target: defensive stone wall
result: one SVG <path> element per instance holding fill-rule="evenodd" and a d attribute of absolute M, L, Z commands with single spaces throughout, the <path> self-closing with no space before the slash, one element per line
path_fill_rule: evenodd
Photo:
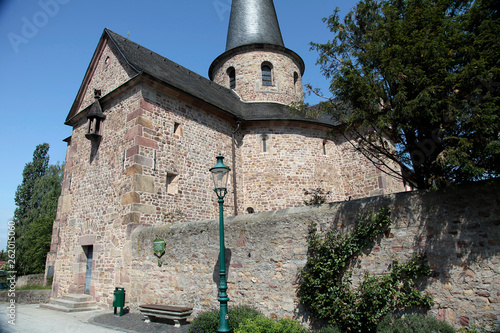
<path fill-rule="evenodd" d="M 46 283 L 44 276 L 44 274 L 34 274 L 30 275 L 27 275 L 18 277 L 16 281 L 16 286 L 19 287 L 24 287 L 30 285 L 45 285 Z"/>
<path fill-rule="evenodd" d="M 366 274 L 385 274 L 395 258 L 405 261 L 415 253 L 425 252 L 433 272 L 421 287 L 435 298 L 431 312 L 439 318 L 458 326 L 498 321 L 500 294 L 498 274 L 500 270 L 500 181 L 478 183 L 438 192 L 425 191 L 401 193 L 335 203 L 238 216 L 225 219 L 226 253 L 230 305 L 243 304 L 256 307 L 272 317 L 294 317 L 307 321 L 307 315 L 299 304 L 296 296 L 297 274 L 307 259 L 307 230 L 310 223 L 317 223 L 321 231 L 334 228 L 344 233 L 352 229 L 359 217 L 374 209 L 385 206 L 390 208 L 393 223 L 389 231 L 372 244 L 371 248 L 361 254 L 357 265 L 353 267 L 355 284 Z M 217 297 L 219 277 L 219 239 L 218 220 L 181 223 L 161 227 L 139 226 L 133 233 L 124 254 L 124 262 L 130 263 L 127 270 L 128 282 L 120 286 L 126 288 L 128 305 L 134 310 L 139 304 L 150 303 L 194 306 L 195 313 L 218 307 Z M 161 268 L 153 251 L 153 242 L 158 236 L 166 240 L 166 252 L 161 258 Z"/>
<path fill-rule="evenodd" d="M 8 291 L 0 291 L 0 302 L 10 303 L 14 302 L 18 304 L 40 304 L 49 303 L 51 294 L 51 290 L 18 290 L 14 292 L 10 292 Z"/>

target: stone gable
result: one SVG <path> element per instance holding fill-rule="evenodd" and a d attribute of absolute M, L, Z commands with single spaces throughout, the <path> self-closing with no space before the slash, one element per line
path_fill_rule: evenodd
<path fill-rule="evenodd" d="M 83 88 L 82 94 L 83 94 L 81 103 L 78 107 L 78 112 L 87 107 L 94 102 L 94 89 L 100 89 L 103 96 L 115 89 L 138 73 L 130 66 L 120 54 L 116 46 L 109 42 L 109 38 L 103 43 L 105 43 L 95 56 L 95 64 L 89 68 L 90 72 L 87 74 L 90 78 L 87 84 Z"/>

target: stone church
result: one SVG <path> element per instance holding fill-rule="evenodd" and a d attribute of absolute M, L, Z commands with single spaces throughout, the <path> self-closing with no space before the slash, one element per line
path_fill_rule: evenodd
<path fill-rule="evenodd" d="M 218 215 L 218 207 L 209 170 L 214 164 L 219 153 L 225 156 L 224 163 L 232 169 L 225 204 L 226 216 L 272 211 L 304 205 L 304 189 L 321 188 L 331 192 L 328 201 L 341 201 L 403 191 L 403 183 L 391 178 L 354 150 L 337 129 L 339 125 L 328 118 L 310 119 L 290 111 L 290 103 L 304 100 L 303 81 L 305 65 L 300 56 L 285 46 L 272 0 L 233 0 L 225 51 L 214 60 L 208 71 L 208 79 L 108 29 L 104 30 L 65 123 L 72 128 L 72 136 L 66 139 L 67 150 L 63 187 L 54 224 L 51 248 L 47 258 L 47 276 L 53 276 L 53 298 L 70 293 L 90 294 L 101 306 L 111 306 L 114 287 L 129 283 L 123 252 L 134 230 L 140 226 L 169 226 L 192 221 L 215 219 Z"/>

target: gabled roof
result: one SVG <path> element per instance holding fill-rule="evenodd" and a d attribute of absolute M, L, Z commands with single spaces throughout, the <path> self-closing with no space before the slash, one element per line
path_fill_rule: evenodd
<path fill-rule="evenodd" d="M 106 28 L 105 31 L 120 51 L 129 64 L 142 73 L 145 73 L 169 85 L 217 107 L 238 117 L 242 117 L 238 112 L 238 106 L 241 102 L 238 96 L 231 90 L 213 82 L 158 54 Z"/>
<path fill-rule="evenodd" d="M 171 88 L 182 92 L 211 105 L 227 113 L 240 121 L 277 120 L 287 120 L 309 122 L 330 126 L 335 125 L 332 120 L 314 120 L 291 112 L 287 106 L 275 103 L 243 103 L 234 91 L 211 81 L 148 49 L 106 28 L 100 41 L 99 46 L 107 39 L 115 45 L 127 63 L 137 71 L 138 75 L 147 75 L 167 85 Z M 66 123 L 75 115 L 76 100 L 68 117 Z M 90 75 L 88 70 L 86 76 Z"/>

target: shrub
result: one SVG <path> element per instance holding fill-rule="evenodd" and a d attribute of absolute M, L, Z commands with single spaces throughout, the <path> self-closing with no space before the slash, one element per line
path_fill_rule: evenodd
<path fill-rule="evenodd" d="M 384 317 L 377 327 L 377 333 L 454 333 L 455 329 L 450 325 L 444 321 L 440 321 L 433 316 L 417 314 L 410 314 L 400 318 L 390 315 Z"/>
<path fill-rule="evenodd" d="M 234 333 L 305 333 L 309 332 L 298 322 L 290 319 L 280 319 L 278 322 L 270 318 L 261 315 L 256 317 L 247 319 L 244 321 Z"/>
<path fill-rule="evenodd" d="M 312 188 L 308 190 L 304 189 L 303 188 L 304 195 L 309 196 L 310 194 L 311 198 L 304 200 L 304 204 L 307 206 L 316 205 L 322 204 L 326 202 L 327 198 L 331 193 L 330 191 L 326 191 L 326 192 L 321 188 Z"/>
<path fill-rule="evenodd" d="M 188 330 L 189 333 L 214 333 L 218 331 L 219 325 L 219 310 L 213 310 L 202 313 L 193 320 Z M 234 331 L 239 327 L 241 323 L 247 319 L 262 315 L 259 311 L 253 308 L 246 306 L 236 306 L 228 308 L 229 320 L 229 327 Z"/>
<path fill-rule="evenodd" d="M 470 326 L 465 328 L 465 327 L 460 328 L 457 332 L 462 333 L 500 333 L 500 326 L 499 324 L 491 323 L 489 328 L 484 324 L 477 326 L 479 325 L 474 325 L 474 324 Z"/>
<path fill-rule="evenodd" d="M 334 326 L 330 326 L 328 327 L 324 327 L 320 329 L 317 333 L 342 333 L 339 328 L 338 328 Z"/>
<path fill-rule="evenodd" d="M 246 306 L 236 306 L 229 308 L 229 326 L 233 331 L 237 329 L 241 324 L 243 322 L 247 319 L 254 318 L 263 314 L 254 308 Z"/>
<path fill-rule="evenodd" d="M 189 333 L 213 333 L 218 331 L 219 325 L 219 310 L 213 310 L 205 312 L 198 315 L 191 323 L 188 330 Z"/>
<path fill-rule="evenodd" d="M 426 264 L 424 255 L 416 255 L 405 263 L 394 261 L 388 274 L 380 276 L 365 276 L 361 285 L 357 288 L 353 288 L 351 284 L 352 270 L 349 269 L 355 264 L 360 252 L 372 245 L 376 238 L 383 234 L 391 224 L 389 209 L 384 208 L 377 212 L 373 212 L 360 221 L 353 231 L 344 235 L 333 229 L 323 233 L 319 233 L 315 224 L 310 227 L 308 243 L 308 257 L 305 267 L 300 271 L 298 295 L 301 302 L 311 314 L 313 318 L 325 320 L 331 325 L 339 327 L 343 331 L 364 333 L 369 332 L 374 332 L 381 319 L 391 311 L 418 308 L 429 308 L 432 303 L 431 296 L 419 291 L 416 283 L 417 279 L 426 276 L 430 273 L 430 267 Z"/>

